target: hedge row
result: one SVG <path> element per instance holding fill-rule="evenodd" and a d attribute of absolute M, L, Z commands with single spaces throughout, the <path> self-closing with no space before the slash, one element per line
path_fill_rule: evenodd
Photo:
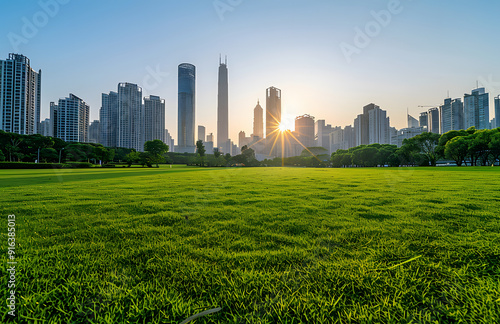
<path fill-rule="evenodd" d="M 79 162 L 62 164 L 58 163 L 39 163 L 17 162 L 0 162 L 0 169 L 50 169 L 73 168 L 89 168 L 93 166 L 91 163 L 85 163 Z"/>
<path fill-rule="evenodd" d="M 64 164 L 54 163 L 38 163 L 18 162 L 0 162 L 0 169 L 49 169 L 53 168 L 55 169 L 59 169 L 63 168 Z"/>

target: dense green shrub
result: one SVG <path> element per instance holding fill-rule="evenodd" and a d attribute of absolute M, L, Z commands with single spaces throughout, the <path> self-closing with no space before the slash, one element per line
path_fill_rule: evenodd
<path fill-rule="evenodd" d="M 59 169 L 63 167 L 63 164 L 53 163 L 39 163 L 17 162 L 0 162 L 0 169 L 48 169 L 52 168 Z"/>
<path fill-rule="evenodd" d="M 93 167 L 93 164 L 85 162 L 68 162 L 63 165 L 64 168 L 89 168 Z"/>

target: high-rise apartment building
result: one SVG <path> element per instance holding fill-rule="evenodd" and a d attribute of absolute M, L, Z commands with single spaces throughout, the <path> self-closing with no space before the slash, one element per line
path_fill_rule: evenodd
<path fill-rule="evenodd" d="M 367 145 L 376 143 L 381 144 L 390 144 L 390 121 L 385 110 L 380 109 L 380 107 L 372 103 L 363 107 L 363 114 L 360 114 L 354 121 L 354 135 L 356 142 L 356 146 L 363 145 Z"/>
<path fill-rule="evenodd" d="M 50 102 L 50 121 L 49 132 L 49 136 L 53 137 L 57 137 L 57 106 L 54 102 Z"/>
<path fill-rule="evenodd" d="M 100 112 L 100 142 L 103 146 L 108 147 L 117 147 L 118 145 L 118 92 L 111 91 L 109 94 L 102 94 L 101 97 L 102 100 Z"/>
<path fill-rule="evenodd" d="M 489 94 L 485 92 L 485 88 L 479 88 L 474 90 L 473 90 L 471 94 L 464 94 L 464 128 L 475 127 L 478 129 L 489 129 Z"/>
<path fill-rule="evenodd" d="M 368 115 L 369 123 L 368 121 L 369 129 L 369 144 L 376 144 L 374 143 L 383 144 L 390 144 L 389 130 L 390 126 L 390 121 L 386 111 L 381 109 L 378 106 L 374 105 L 373 109 L 368 111 Z"/>
<path fill-rule="evenodd" d="M 183 152 L 194 153 L 195 151 L 195 85 L 196 69 L 194 65 L 186 63 L 178 65 L 178 139 L 177 139 L 179 151 L 177 152 L 185 153 Z"/>
<path fill-rule="evenodd" d="M 148 141 L 156 140 L 157 139 L 165 142 L 165 100 L 160 98 L 159 96 L 150 95 L 149 98 L 144 98 L 144 120 L 143 127 L 144 137 L 143 139 L 144 143 Z"/>
<path fill-rule="evenodd" d="M 57 137 L 67 142 L 88 142 L 88 135 L 89 121 L 90 107 L 80 98 L 71 93 L 69 97 L 60 99 L 57 106 L 57 118 L 55 124 L 57 135 Z"/>
<path fill-rule="evenodd" d="M 227 58 L 224 63 L 220 62 L 218 77 L 218 96 L 217 119 L 217 145 L 220 149 L 228 140 L 229 138 L 229 134 L 228 109 L 228 77 Z M 227 147 L 226 149 L 222 151 L 227 151 Z"/>
<path fill-rule="evenodd" d="M 117 147 L 131 148 L 141 152 L 144 150 L 143 129 L 143 121 L 142 88 L 135 84 L 129 83 L 120 83 L 118 86 L 118 122 Z"/>
<path fill-rule="evenodd" d="M 88 142 L 91 143 L 100 143 L 100 121 L 98 120 L 94 120 L 94 121 L 90 123 L 89 128 Z"/>
<path fill-rule="evenodd" d="M 315 144 L 314 146 L 322 147 L 328 150 L 330 150 L 331 147 L 330 142 L 330 135 L 334 128 L 329 124 L 328 123 L 327 125 L 325 120 L 318 120 L 315 124 Z"/>
<path fill-rule="evenodd" d="M 50 136 L 50 120 L 51 119 L 47 118 L 46 119 L 40 122 L 39 134 L 40 134 L 43 136 Z"/>
<path fill-rule="evenodd" d="M 40 121 L 41 99 L 41 69 L 37 72 L 32 69 L 28 58 L 22 55 L 10 53 L 7 60 L 0 60 L 0 129 L 9 132 L 26 135 L 37 134 Z"/>
<path fill-rule="evenodd" d="M 171 135 L 167 129 L 165 129 L 164 136 L 164 143 L 168 145 L 169 147 L 169 152 L 174 152 L 174 144 L 175 146 L 174 140 L 171 136 Z"/>
<path fill-rule="evenodd" d="M 264 137 L 263 124 L 264 123 L 263 118 L 263 109 L 260 105 L 260 102 L 258 101 L 257 105 L 254 109 L 254 110 L 253 132 L 252 137 L 259 137 L 259 139 L 263 139 Z"/>

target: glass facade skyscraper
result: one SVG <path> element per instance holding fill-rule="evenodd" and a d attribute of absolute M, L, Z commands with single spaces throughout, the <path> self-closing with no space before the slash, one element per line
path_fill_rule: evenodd
<path fill-rule="evenodd" d="M 485 88 L 479 88 L 472 91 L 472 94 L 464 94 L 464 115 L 465 127 L 466 129 L 473 126 L 477 129 L 489 129 L 489 94 L 485 92 Z"/>
<path fill-rule="evenodd" d="M 179 152 L 189 152 L 194 153 L 195 141 L 195 83 L 196 69 L 194 65 L 186 63 L 178 65 L 178 144 Z"/>
<path fill-rule="evenodd" d="M 498 96 L 494 98 L 495 110 L 495 125 L 492 125 L 496 128 L 500 127 L 500 96 Z"/>

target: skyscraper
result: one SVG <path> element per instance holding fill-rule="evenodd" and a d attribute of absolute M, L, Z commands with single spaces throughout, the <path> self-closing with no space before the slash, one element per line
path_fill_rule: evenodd
<path fill-rule="evenodd" d="M 439 134 L 440 130 L 439 119 L 440 121 L 439 113 L 439 109 L 437 108 L 432 108 L 428 110 L 428 129 L 427 131 L 432 133 Z"/>
<path fill-rule="evenodd" d="M 464 106 L 462 100 L 459 98 L 452 100 L 451 104 L 452 116 L 452 120 L 451 124 L 452 130 L 459 130 L 464 129 Z"/>
<path fill-rule="evenodd" d="M 313 147 L 315 138 L 315 124 L 314 117 L 307 115 L 304 115 L 296 117 L 295 122 L 295 131 L 297 139 L 306 147 Z"/>
<path fill-rule="evenodd" d="M 80 98 L 71 93 L 68 98 L 60 99 L 59 100 L 57 108 L 57 119 L 55 125 L 57 132 L 57 137 L 67 142 L 88 142 L 89 115 L 90 111 L 90 107 Z"/>
<path fill-rule="evenodd" d="M 419 126 L 425 128 L 426 131 L 428 128 L 428 112 L 422 112 L 419 117 Z"/>
<path fill-rule="evenodd" d="M 500 127 L 500 96 L 498 96 L 494 98 L 495 110 L 495 123 L 494 127 L 496 128 Z"/>
<path fill-rule="evenodd" d="M 10 53 L 7 60 L 0 60 L 0 130 L 25 135 L 37 134 L 40 121 L 41 97 L 41 69 L 37 73 L 31 68 L 29 59 L 22 55 Z"/>
<path fill-rule="evenodd" d="M 253 132 L 252 136 L 254 137 L 256 136 L 260 138 L 258 139 L 262 139 L 264 138 L 263 125 L 263 109 L 260 105 L 260 102 L 258 101 L 257 105 L 254 109 L 254 117 L 253 128 Z"/>
<path fill-rule="evenodd" d="M 376 143 L 383 144 L 390 144 L 390 122 L 385 110 L 380 109 L 380 107 L 372 103 L 363 107 L 363 114 L 360 114 L 354 121 L 354 135 L 356 142 L 356 146 L 372 144 Z"/>
<path fill-rule="evenodd" d="M 118 139 L 118 93 L 112 91 L 108 94 L 101 94 L 102 102 L 100 113 L 100 125 L 99 123 L 100 131 L 100 143 L 106 147 L 118 147 L 117 137 Z"/>
<path fill-rule="evenodd" d="M 373 109 L 368 111 L 369 127 L 369 144 L 376 144 L 374 143 L 383 144 L 390 144 L 389 130 L 390 126 L 390 121 L 386 111 L 379 108 L 379 106 L 374 105 Z"/>
<path fill-rule="evenodd" d="M 464 128 L 463 117 L 463 104 L 460 98 L 456 99 L 447 98 L 444 102 L 444 105 L 440 106 L 439 110 L 440 114 L 440 133 L 443 134 L 449 131 L 454 130 L 460 130 Z"/>
<path fill-rule="evenodd" d="M 407 123 L 408 128 L 414 128 L 419 127 L 419 120 L 418 120 L 410 115 L 408 113 L 407 118 Z"/>
<path fill-rule="evenodd" d="M 206 128 L 204 126 L 200 125 L 198 125 L 198 140 L 202 140 L 200 141 L 205 142 Z"/>
<path fill-rule="evenodd" d="M 464 128 L 468 128 L 473 126 L 477 129 L 489 129 L 489 94 L 485 92 L 485 88 L 480 88 L 473 90 L 471 94 L 464 94 Z"/>
<path fill-rule="evenodd" d="M 167 129 L 165 129 L 164 136 L 164 143 L 168 145 L 169 147 L 169 152 L 174 152 L 174 140 L 171 136 L 171 135 Z"/>
<path fill-rule="evenodd" d="M 100 143 L 100 121 L 98 120 L 94 120 L 94 121 L 90 123 L 88 133 L 88 142 L 91 143 Z"/>
<path fill-rule="evenodd" d="M 51 119 L 47 118 L 46 119 L 40 122 L 40 129 L 39 133 L 43 136 L 50 136 L 50 120 Z"/>
<path fill-rule="evenodd" d="M 157 139 L 165 142 L 165 100 L 160 98 L 159 96 L 150 95 L 149 98 L 144 98 L 144 133 L 143 144 L 147 141 L 151 141 Z"/>
<path fill-rule="evenodd" d="M 228 133 L 228 80 L 227 57 L 224 64 L 220 61 L 218 80 L 218 107 L 217 130 L 217 145 L 220 149 L 224 143 L 226 143 L 229 138 Z M 227 148 L 223 149 L 223 153 L 228 153 Z"/>
<path fill-rule="evenodd" d="M 281 156 L 281 144 L 278 140 L 279 131 L 279 127 L 281 123 L 281 90 L 274 87 L 271 87 L 266 90 L 266 144 L 269 154 L 276 157 Z"/>
<path fill-rule="evenodd" d="M 452 111 L 451 98 L 447 98 L 444 102 L 444 105 L 443 105 L 439 107 L 440 125 L 440 134 L 443 134 L 451 130 L 452 130 Z"/>
<path fill-rule="evenodd" d="M 135 84 L 127 83 L 120 83 L 118 86 L 118 128 L 117 143 L 118 147 L 128 148 L 132 148 L 139 152 L 144 150 L 143 132 L 142 128 L 144 115 L 143 116 L 142 95 L 142 89 Z"/>
<path fill-rule="evenodd" d="M 54 102 L 50 102 L 50 121 L 49 136 L 53 137 L 57 137 L 57 106 Z"/>
<path fill-rule="evenodd" d="M 195 80 L 196 70 L 194 65 L 186 63 L 178 65 L 178 145 L 178 152 L 185 153 L 183 152 L 194 153 L 195 149 Z"/>

